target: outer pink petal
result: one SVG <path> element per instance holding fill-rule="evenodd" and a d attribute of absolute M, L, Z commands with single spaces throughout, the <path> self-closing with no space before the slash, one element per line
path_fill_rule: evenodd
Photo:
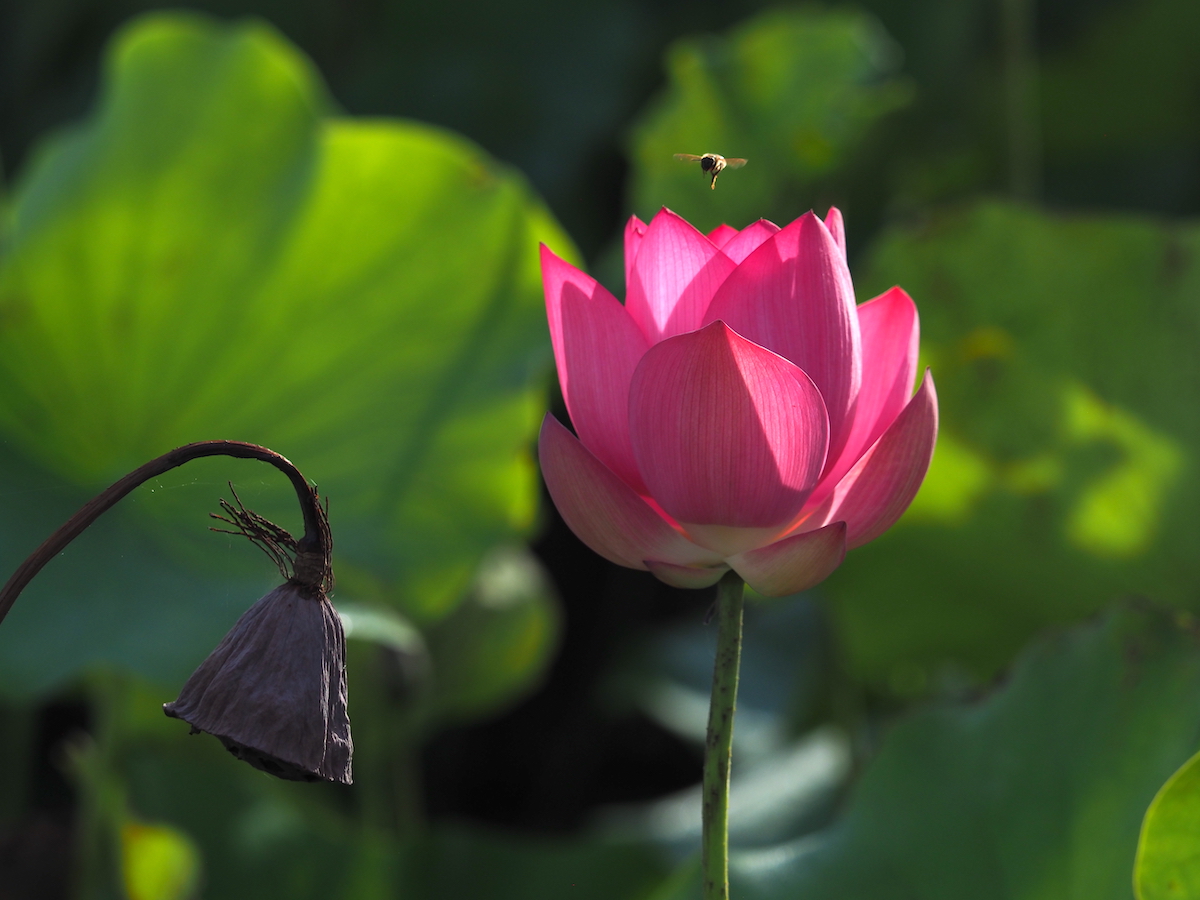
<path fill-rule="evenodd" d="M 718 290 L 703 320 L 707 323 L 720 319 L 746 338 L 789 359 L 807 373 L 820 390 L 830 417 L 830 458 L 837 458 L 849 434 L 850 419 L 861 383 L 861 341 L 852 285 L 845 257 L 820 219 L 810 212 L 765 241 L 741 263 Z"/>
<path fill-rule="evenodd" d="M 649 560 L 645 563 L 655 577 L 671 586 L 691 589 L 708 587 L 717 582 L 731 568 L 724 564 L 712 566 L 683 566 Z"/>
<path fill-rule="evenodd" d="M 566 404 L 579 438 L 605 464 L 636 490 L 644 489 L 632 453 L 628 428 L 628 391 L 634 368 L 649 346 L 645 337 L 616 298 L 589 276 L 554 255 L 544 244 L 541 248 L 543 278 L 550 331 L 560 383 Z"/>
<path fill-rule="evenodd" d="M 847 544 L 850 548 L 860 546 L 879 536 L 898 520 L 914 498 L 927 472 L 933 453 L 938 427 L 938 409 L 936 392 L 931 374 L 927 371 L 920 388 L 895 421 L 837 485 L 825 505 L 829 511 L 822 516 L 819 510 L 814 521 L 845 521 L 848 527 Z"/>
<path fill-rule="evenodd" d="M 760 219 L 738 233 L 723 246 L 722 250 L 734 263 L 739 264 L 764 242 L 780 231 L 779 227 L 768 220 Z"/>
<path fill-rule="evenodd" d="M 870 446 L 905 407 L 912 396 L 917 369 L 919 345 L 919 317 L 915 304 L 905 291 L 897 286 L 857 308 L 863 343 L 863 377 L 855 416 L 856 430 L 860 422 L 868 429 L 862 447 Z"/>
<path fill-rule="evenodd" d="M 846 551 L 846 523 L 838 521 L 813 531 L 805 532 L 758 549 L 748 551 L 729 558 L 727 562 L 756 591 L 766 596 L 777 597 L 809 589 L 827 578 L 843 561 Z"/>
<path fill-rule="evenodd" d="M 784 525 L 799 511 L 822 470 L 828 441 L 827 418 L 819 392 L 803 370 L 738 335 L 719 321 L 701 330 L 673 337 L 651 348 L 636 369 L 630 388 L 630 435 L 637 464 L 649 491 L 662 508 L 686 529 L 692 524 L 764 529 Z"/>
<path fill-rule="evenodd" d="M 628 220 L 624 233 L 624 261 L 626 284 L 630 280 L 633 264 L 638 254 L 647 226 L 640 218 L 635 215 Z"/>
<path fill-rule="evenodd" d="M 844 258 L 846 255 L 846 242 L 844 221 L 841 213 L 839 209 L 835 207 L 831 207 L 828 212 L 824 222 L 827 229 L 842 253 Z"/>
<path fill-rule="evenodd" d="M 722 224 L 707 234 L 708 239 L 718 248 L 722 248 L 734 237 L 738 234 L 738 230 L 726 224 Z"/>
<path fill-rule="evenodd" d="M 808 503 L 820 502 L 904 409 L 911 397 L 917 369 L 919 340 L 919 321 L 916 307 L 907 293 L 898 287 L 894 288 L 858 307 L 863 349 L 863 376 L 850 434 L 839 457 L 828 464 L 821 483 Z"/>
<path fill-rule="evenodd" d="M 626 289 L 626 309 L 652 344 L 672 335 L 697 330 L 714 293 L 734 269 L 734 264 L 702 234 L 675 213 L 664 209 L 649 224 L 629 273 Z"/>
<path fill-rule="evenodd" d="M 720 557 L 686 540 L 552 416 L 546 414 L 539 437 L 539 459 L 547 488 L 564 521 L 581 540 L 600 555 L 622 566 L 645 570 L 649 559 L 687 567 L 723 566 Z"/>

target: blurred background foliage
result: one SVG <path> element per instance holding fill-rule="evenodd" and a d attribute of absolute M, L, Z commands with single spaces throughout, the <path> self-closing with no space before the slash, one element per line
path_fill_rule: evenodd
<path fill-rule="evenodd" d="M 1196 645 L 1200 347 L 1200 8 L 1188 0 L 868 0 L 837 6 L 691 2 L 470 4 L 205 2 L 171 14 L 135 0 L 16 1 L 0 9 L 0 563 L 7 572 L 93 492 L 148 458 L 186 441 L 217 437 L 264 442 L 293 459 L 331 500 L 338 605 L 347 626 L 357 782 L 351 788 L 284 784 L 236 763 L 212 740 L 191 737 L 158 711 L 234 620 L 275 578 L 255 551 L 204 529 L 229 480 L 249 506 L 290 527 L 297 518 L 278 474 L 246 462 L 200 461 L 139 490 L 47 569 L 0 628 L 0 898 L 519 897 L 675 898 L 694 895 L 699 763 L 713 635 L 701 622 L 709 599 L 608 565 L 580 546 L 539 496 L 531 446 L 553 386 L 535 252 L 542 240 L 620 290 L 623 219 L 668 205 L 703 228 L 841 207 L 860 301 L 898 282 L 917 299 L 943 423 L 932 472 L 907 517 L 811 594 L 751 607 L 731 800 L 737 897 L 782 898 L 840 890 L 848 896 L 1129 897 L 1140 818 L 1164 781 L 1200 747 L 1200 652 Z M 1179 863 L 1178 835 L 1195 823 L 1186 796 L 1161 803 L 1137 875 L 1142 896 L 1156 896 Z M 714 151 L 751 160 L 709 190 L 702 174 L 670 156 Z"/>

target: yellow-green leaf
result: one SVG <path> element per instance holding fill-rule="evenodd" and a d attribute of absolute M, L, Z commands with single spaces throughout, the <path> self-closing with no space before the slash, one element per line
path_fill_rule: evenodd
<path fill-rule="evenodd" d="M 1197 753 L 1164 784 L 1150 805 L 1143 822 L 1134 873 L 1134 885 L 1138 900 L 1197 900 L 1200 896 L 1200 753 Z"/>

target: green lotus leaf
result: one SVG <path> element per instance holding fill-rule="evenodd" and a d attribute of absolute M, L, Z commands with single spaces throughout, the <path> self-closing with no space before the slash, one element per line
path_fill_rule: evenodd
<path fill-rule="evenodd" d="M 942 703 L 909 715 L 892 728 L 853 789 L 841 818 L 830 827 L 785 844 L 731 853 L 731 895 L 744 900 L 781 900 L 800 897 L 836 897 L 842 900 L 1037 900 L 1054 897 L 1128 900 L 1142 814 L 1165 778 L 1193 753 L 1200 728 L 1200 647 L 1191 628 L 1181 628 L 1166 614 L 1120 609 L 1098 620 L 1041 640 L 1024 653 L 1005 682 L 984 699 Z M 662 898 L 680 899 L 699 893 L 695 872 Z"/>
<path fill-rule="evenodd" d="M 1194 412 L 1200 385 L 1195 339 L 1200 312 L 1200 229 L 1189 223 L 1173 225 L 1131 216 L 1056 215 L 998 202 L 982 202 L 933 216 L 921 226 L 897 226 L 882 234 L 857 280 L 862 300 L 898 283 L 913 296 L 921 313 L 922 351 L 937 380 L 942 428 L 930 473 L 911 509 L 890 533 L 851 554 L 825 586 L 856 673 L 905 694 L 922 692 L 950 665 L 985 677 L 1002 665 L 1041 627 L 1086 616 L 1121 596 L 1140 595 L 1175 604 L 1194 604 L 1200 561 L 1194 549 L 1200 541 L 1200 420 Z"/>
<path fill-rule="evenodd" d="M 1137 900 L 1193 900 L 1200 897 L 1200 754 L 1196 754 L 1181 767 L 1161 788 L 1146 813 L 1139 843 L 1134 876 Z"/>
<path fill-rule="evenodd" d="M 459 602 L 485 550 L 530 528 L 537 509 L 536 470 L 530 450 L 541 412 L 549 355 L 537 259 L 539 240 L 575 259 L 569 242 L 519 175 L 453 134 L 411 122 L 336 117 L 310 63 L 267 26 L 254 22 L 226 25 L 181 13 L 140 18 L 113 41 L 97 106 L 86 120 L 49 140 L 15 183 L 0 258 L 0 438 L 5 454 L 1 564 L 10 571 L 50 530 L 37 508 L 44 498 L 68 509 L 145 460 L 191 440 L 230 438 L 264 444 L 291 458 L 329 499 L 340 589 L 347 598 L 395 603 L 417 621 L 435 621 Z M 86 571 L 86 586 L 56 595 L 35 583 L 0 630 L 0 681 L 9 693 L 37 690 L 68 676 L 86 661 L 109 660 L 159 679 L 184 675 L 273 577 L 246 552 L 204 531 L 229 479 L 249 506 L 290 529 L 299 521 L 287 483 L 267 467 L 208 459 L 169 474 L 131 497 L 131 515 L 101 520 L 121 556 L 100 557 L 74 546 L 54 566 Z M 48 605 L 58 607 L 58 632 L 37 623 Z M 121 579 L 116 600 L 94 591 L 107 578 Z M 41 496 L 24 490 L 32 482 L 50 485 Z M 82 657 L 53 649 L 88 645 Z M 229 579 L 247 586 L 231 601 Z"/>

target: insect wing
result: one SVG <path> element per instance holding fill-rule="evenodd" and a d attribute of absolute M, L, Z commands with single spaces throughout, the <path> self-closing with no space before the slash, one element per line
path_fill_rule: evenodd
<path fill-rule="evenodd" d="M 740 168 L 746 164 L 747 160 L 743 158 L 726 158 L 724 161 L 727 168 Z"/>
<path fill-rule="evenodd" d="M 683 153 L 677 153 L 673 155 L 675 159 L 685 161 L 699 161 L 703 156 L 693 154 Z"/>

